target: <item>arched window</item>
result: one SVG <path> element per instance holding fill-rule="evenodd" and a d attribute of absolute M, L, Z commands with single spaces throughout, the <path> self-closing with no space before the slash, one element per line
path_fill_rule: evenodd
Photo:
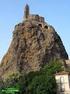
<path fill-rule="evenodd" d="M 46 29 L 48 29 L 48 26 L 46 25 L 43 27 Z"/>
<path fill-rule="evenodd" d="M 38 24 L 39 27 L 42 27 L 42 24 Z"/>

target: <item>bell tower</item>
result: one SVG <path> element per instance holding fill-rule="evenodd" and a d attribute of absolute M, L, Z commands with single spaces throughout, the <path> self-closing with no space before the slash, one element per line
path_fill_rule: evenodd
<path fill-rule="evenodd" d="M 26 20 L 28 18 L 29 14 L 29 5 L 27 3 L 24 9 L 24 20 Z"/>

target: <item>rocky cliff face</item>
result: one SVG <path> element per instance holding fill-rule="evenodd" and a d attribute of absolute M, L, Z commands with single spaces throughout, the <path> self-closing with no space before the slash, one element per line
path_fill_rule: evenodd
<path fill-rule="evenodd" d="M 1 76 L 3 73 L 6 77 L 6 72 L 8 76 L 9 75 L 12 73 L 15 73 L 17 71 L 22 71 L 22 70 L 26 72 L 39 70 L 42 65 L 47 63 L 51 60 L 49 59 L 55 58 L 64 59 L 68 59 L 68 55 L 67 54 L 60 38 L 59 35 L 58 35 L 53 27 L 45 23 L 40 23 L 36 21 L 28 21 L 30 20 L 26 21 L 17 25 L 15 28 L 15 29 L 13 33 L 13 39 L 10 46 L 8 51 L 6 55 L 4 57 L 1 63 L 0 72 Z"/>
<path fill-rule="evenodd" d="M 30 19 L 23 21 L 24 22 L 17 24 L 19 25 L 16 25 L 14 30 L 13 33 L 13 38 L 10 46 L 7 53 L 2 60 L 0 67 L 0 75 L 4 78 L 5 78 L 14 73 L 21 72 L 22 72 L 22 71 L 26 73 L 30 71 L 36 71 L 40 69 L 42 65 L 47 64 L 50 60 L 54 58 L 63 59 L 68 59 L 68 56 L 61 40 L 59 36 L 56 32 L 54 28 L 46 23 L 47 22 L 41 21 L 39 21 L 35 19 L 29 20 Z"/>

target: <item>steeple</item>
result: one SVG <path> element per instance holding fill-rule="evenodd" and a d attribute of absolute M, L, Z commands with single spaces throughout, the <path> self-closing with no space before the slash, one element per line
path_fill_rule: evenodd
<path fill-rule="evenodd" d="M 26 20 L 28 18 L 29 14 L 29 5 L 27 3 L 24 9 L 24 19 Z"/>

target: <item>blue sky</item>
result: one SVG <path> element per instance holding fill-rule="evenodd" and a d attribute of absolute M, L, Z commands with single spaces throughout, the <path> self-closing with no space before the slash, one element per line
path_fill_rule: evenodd
<path fill-rule="evenodd" d="M 3 56 L 4 56 L 8 49 L 12 39 L 12 32 L 14 29 L 14 27 L 15 25 L 23 20 L 24 10 L 23 10 L 26 3 L 28 3 L 29 4 L 31 13 L 38 14 L 39 14 L 44 17 L 45 17 L 46 22 L 49 22 L 47 23 L 53 25 L 57 32 L 60 36 L 63 42 L 67 52 L 70 57 L 70 39 L 69 41 L 70 35 L 70 0 L 0 0 L 0 60 L 1 60 Z"/>

